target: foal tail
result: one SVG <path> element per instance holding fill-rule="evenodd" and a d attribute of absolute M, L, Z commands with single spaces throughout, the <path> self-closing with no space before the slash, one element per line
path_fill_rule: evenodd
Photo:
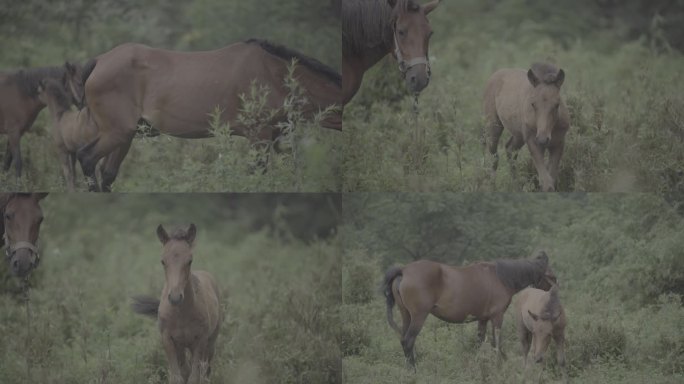
<path fill-rule="evenodd" d="M 150 317 L 157 318 L 158 314 L 158 309 L 160 304 L 160 300 L 150 296 L 145 296 L 141 295 L 132 297 L 133 301 L 131 305 L 131 309 L 136 313 Z"/>
<path fill-rule="evenodd" d="M 383 293 L 386 299 L 387 311 L 387 320 L 389 324 L 397 333 L 401 334 L 400 330 L 393 318 L 393 308 L 395 304 L 395 299 L 392 290 L 392 285 L 394 280 L 398 277 L 400 278 L 402 275 L 402 268 L 394 266 L 395 267 L 391 267 L 386 271 L 382 288 Z"/>

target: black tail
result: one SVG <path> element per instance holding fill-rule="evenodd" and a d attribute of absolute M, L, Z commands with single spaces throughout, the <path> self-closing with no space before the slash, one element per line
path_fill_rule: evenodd
<path fill-rule="evenodd" d="M 160 300 L 150 296 L 141 296 L 143 295 L 131 297 L 133 301 L 131 305 L 131 309 L 136 313 L 155 318 L 157 318 L 158 314 L 158 309 L 160 304 Z"/>
<path fill-rule="evenodd" d="M 90 59 L 83 65 L 82 70 L 82 79 L 84 85 L 87 79 L 88 79 L 95 67 L 97 63 L 97 59 Z"/>
<path fill-rule="evenodd" d="M 393 318 L 393 308 L 395 304 L 395 299 L 392 290 L 392 286 L 394 279 L 402 276 L 402 268 L 394 266 L 396 267 L 391 267 L 386 271 L 384 281 L 382 287 L 383 293 L 386 299 L 387 311 L 387 319 L 389 324 L 397 333 L 401 334 L 400 330 Z"/>

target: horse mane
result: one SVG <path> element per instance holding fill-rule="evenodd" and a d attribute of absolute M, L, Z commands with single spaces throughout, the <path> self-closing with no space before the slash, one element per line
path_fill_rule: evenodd
<path fill-rule="evenodd" d="M 505 286 L 515 291 L 519 291 L 532 284 L 536 283 L 542 279 L 548 266 L 548 256 L 544 251 L 540 251 L 536 257 L 532 259 L 512 260 L 499 260 L 495 261 L 495 267 L 497 276 Z"/>
<path fill-rule="evenodd" d="M 391 50 L 394 22 L 400 12 L 416 12 L 420 10 L 420 4 L 413 0 L 397 0 L 394 10 L 385 0 L 344 0 L 342 6 L 342 37 L 344 54 L 358 55 L 366 50 L 381 47 Z"/>
<path fill-rule="evenodd" d="M 38 94 L 37 89 L 40 81 L 46 78 L 53 78 L 58 79 L 64 76 L 65 70 L 63 66 L 48 66 L 50 67 L 26 68 L 20 69 L 9 75 L 7 79 L 15 83 L 22 94 L 27 97 L 36 98 Z"/>
<path fill-rule="evenodd" d="M 548 63 L 541 63 L 533 63 L 530 69 L 531 69 L 537 79 L 546 84 L 553 84 L 556 82 L 559 72 L 559 68 L 552 64 Z"/>
<path fill-rule="evenodd" d="M 307 68 L 317 73 L 321 74 L 333 82 L 340 88 L 342 85 L 342 78 L 339 72 L 316 59 L 290 48 L 280 45 L 275 44 L 263 39 L 250 38 L 244 42 L 250 44 L 257 44 L 268 53 L 288 61 L 295 59 L 301 64 Z"/>

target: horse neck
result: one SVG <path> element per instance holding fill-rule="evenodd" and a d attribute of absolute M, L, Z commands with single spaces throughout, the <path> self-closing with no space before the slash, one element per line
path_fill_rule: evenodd
<path fill-rule="evenodd" d="M 64 114 L 68 110 L 61 107 L 60 107 L 54 99 L 50 99 L 47 104 L 47 107 L 54 122 L 57 122 L 61 120 Z M 57 124 L 54 124 L 54 127 L 57 128 Z"/>
<path fill-rule="evenodd" d="M 346 105 L 356 93 L 360 87 L 365 73 L 391 52 L 390 48 L 383 44 L 373 48 L 369 48 L 360 54 L 350 54 L 344 55 L 342 66 L 343 88 L 343 105 Z"/>

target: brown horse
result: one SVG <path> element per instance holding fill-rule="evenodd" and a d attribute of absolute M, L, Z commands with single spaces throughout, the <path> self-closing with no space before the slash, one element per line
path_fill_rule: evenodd
<path fill-rule="evenodd" d="M 188 383 L 193 384 L 204 383 L 210 372 L 210 365 L 214 352 L 214 347 L 221 321 L 219 291 L 212 275 L 204 271 L 190 271 L 193 258 L 192 248 L 197 230 L 194 224 L 190 224 L 188 230 L 178 229 L 169 236 L 161 224 L 157 229 L 157 235 L 163 246 L 161 262 L 165 272 L 165 283 L 160 300 L 147 296 L 135 297 L 132 307 L 135 312 L 157 318 L 169 366 L 169 383 L 174 384 Z M 186 349 L 190 351 L 189 365 L 186 359 Z"/>
<path fill-rule="evenodd" d="M 512 166 L 519 149 L 526 143 L 538 173 L 540 183 L 544 191 L 554 191 L 557 180 L 560 159 L 563 153 L 565 136 L 569 128 L 569 112 L 560 95 L 560 90 L 565 78 L 564 71 L 550 64 L 533 64 L 530 70 L 504 69 L 495 72 L 489 79 L 484 96 L 484 112 L 486 123 L 485 129 L 488 136 L 488 148 L 494 159 L 493 170 L 496 171 L 498 163 L 497 149 L 500 137 L 505 127 L 512 135 L 506 144 L 507 157 Z M 544 159 L 547 149 L 549 153 L 549 164 L 547 169 Z M 516 169 L 512 167 L 514 175 Z"/>
<path fill-rule="evenodd" d="M 360 87 L 364 73 L 391 52 L 398 61 L 400 70 L 404 77 L 408 90 L 414 94 L 418 94 L 428 85 L 431 74 L 428 51 L 429 40 L 433 32 L 426 16 L 438 6 L 440 0 L 434 0 L 424 5 L 420 4 L 413 0 L 344 0 L 342 6 L 342 21 L 343 55 L 342 67 L 343 83 L 343 104 L 346 105 L 353 97 Z"/>
<path fill-rule="evenodd" d="M 138 44 L 121 45 L 97 57 L 95 67 L 90 75 L 86 76 L 84 92 L 86 102 L 99 129 L 99 135 L 77 153 L 91 190 L 98 190 L 94 177 L 95 164 L 102 158 L 118 150 L 117 156 L 122 161 L 129 149 L 138 125 L 141 121 L 162 133 L 183 138 L 203 138 L 212 136 L 209 124 L 210 114 L 218 107 L 222 112 L 220 118 L 223 123 L 229 123 L 232 134 L 249 138 L 254 143 L 270 143 L 282 133 L 277 124 L 288 119 L 282 108 L 290 92 L 285 83 L 289 66 L 293 60 L 297 61 L 293 76 L 304 91 L 307 101 L 303 112 L 307 118 L 324 109 L 341 104 L 341 76 L 335 71 L 316 60 L 290 49 L 261 40 L 252 39 L 217 50 L 201 52 L 177 52 L 152 48 Z M 268 87 L 264 108 L 272 112 L 268 120 L 252 127 L 240 118 L 243 106 L 242 95 L 248 95 L 255 82 L 259 87 Z M 325 118 L 321 126 L 341 130 L 341 112 Z M 119 165 L 103 170 L 102 183 L 109 186 L 116 177 Z M 82 75 L 76 74 L 71 89 L 78 90 Z"/>
<path fill-rule="evenodd" d="M 78 149 L 86 145 L 97 136 L 98 129 L 87 107 L 79 111 L 71 111 L 72 100 L 70 98 L 70 92 L 65 89 L 62 82 L 54 79 L 48 79 L 40 82 L 38 90 L 38 96 L 41 101 L 48 106 L 52 119 L 52 132 L 53 140 L 58 150 L 64 178 L 70 191 L 75 191 L 75 170 L 76 154 Z"/>
<path fill-rule="evenodd" d="M 504 314 L 509 305 L 514 294 L 530 285 L 547 290 L 556 279 L 548 264 L 549 259 L 545 252 L 541 251 L 535 258 L 527 260 L 500 260 L 493 262 L 479 262 L 463 267 L 456 267 L 422 259 L 400 268 L 394 266 L 386 272 L 383 287 L 387 305 L 387 318 L 390 326 L 400 334 L 401 342 L 408 364 L 415 369 L 414 343 L 428 315 L 431 314 L 440 319 L 452 323 L 460 323 L 478 321 L 478 336 L 481 343 L 485 340 L 487 322 L 492 321 L 493 344 L 498 354 L 501 350 L 500 332 Z M 396 302 L 402 317 L 402 328 L 398 327 L 393 318 L 392 310 Z"/>
<path fill-rule="evenodd" d="M 40 261 L 40 255 L 36 243 L 38 239 L 41 224 L 43 220 L 43 214 L 39 203 L 48 193 L 13 193 L 11 194 L 0 194 L 0 213 L 2 217 L 0 224 L 0 232 L 2 236 L 0 240 L 0 247 L 6 246 L 5 255 L 13 275 L 22 278 L 27 277 L 30 272 L 37 267 Z"/>
<path fill-rule="evenodd" d="M 537 364 L 542 362 L 544 354 L 552 337 L 556 344 L 557 360 L 561 368 L 564 380 L 567 383 L 567 373 L 565 367 L 565 355 L 564 350 L 566 319 L 565 313 L 558 297 L 558 286 L 554 285 L 549 292 L 533 288 L 527 288 L 520 292 L 516 297 L 514 306 L 518 332 L 521 342 L 524 361 L 523 377 L 525 375 L 527 364 L 527 358 L 531 346 L 534 360 Z M 542 370 L 537 381 L 541 381 Z"/>
<path fill-rule="evenodd" d="M 38 99 L 37 88 L 40 80 L 48 78 L 61 79 L 64 73 L 63 67 L 42 67 L 38 68 L 21 69 L 17 71 L 0 73 L 0 134 L 8 134 L 7 148 L 4 156 L 3 167 L 5 171 L 9 171 L 12 163 L 14 161 L 16 178 L 20 179 L 22 172 L 22 161 L 20 145 L 21 137 L 33 124 L 39 113 L 46 105 Z"/>

